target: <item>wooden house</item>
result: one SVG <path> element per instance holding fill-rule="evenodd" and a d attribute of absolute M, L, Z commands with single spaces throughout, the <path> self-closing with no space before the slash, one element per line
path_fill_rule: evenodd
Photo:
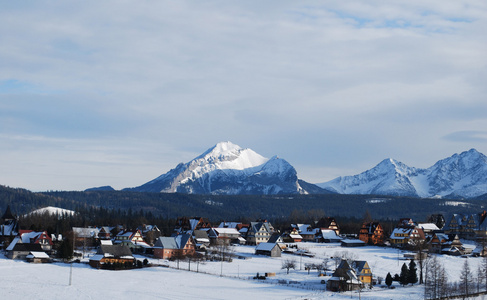
<path fill-rule="evenodd" d="M 340 229 L 337 222 L 335 218 L 331 217 L 323 217 L 317 222 L 315 227 L 318 228 L 325 229 L 329 229 L 334 230 L 337 236 L 341 235 L 340 234 Z"/>
<path fill-rule="evenodd" d="M 384 242 L 386 237 L 383 229 L 380 223 L 378 222 L 366 222 L 364 223 L 363 223 L 359 233 L 359 239 L 370 245 L 382 245 Z"/>
<path fill-rule="evenodd" d="M 252 245 L 257 245 L 263 242 L 268 242 L 268 241 L 274 232 L 274 228 L 270 223 L 265 220 L 263 221 L 255 222 L 251 222 L 251 223 L 245 237 L 246 241 L 247 244 Z"/>
<path fill-rule="evenodd" d="M 357 270 L 353 267 L 345 260 L 341 260 L 340 264 L 332 275 L 332 276 L 327 282 L 327 289 L 331 291 L 340 292 L 355 290 L 362 288 L 364 284 L 360 279 L 360 278 L 357 274 Z"/>
<path fill-rule="evenodd" d="M 389 239 L 391 246 L 395 247 L 399 247 L 401 248 L 406 247 L 415 240 L 420 241 L 425 240 L 425 236 L 423 230 L 416 226 L 412 227 L 409 226 L 405 227 L 396 227 L 391 234 Z"/>
<path fill-rule="evenodd" d="M 487 238 L 487 211 L 482 212 L 477 214 L 453 214 L 448 223 L 444 228 L 444 232 L 448 234 L 457 235 L 461 238 L 468 239 L 483 238 Z"/>
<path fill-rule="evenodd" d="M 255 253 L 257 255 L 266 255 L 272 257 L 281 257 L 281 249 L 277 243 L 258 243 L 260 244 L 256 246 Z"/>
<path fill-rule="evenodd" d="M 94 268 L 100 269 L 101 268 L 106 268 L 115 264 L 134 266 L 135 260 L 128 246 L 120 245 L 101 245 L 98 250 L 97 254 L 91 257 L 89 261 L 89 265 Z"/>
<path fill-rule="evenodd" d="M 154 257 L 162 259 L 168 259 L 195 255 L 195 244 L 191 235 L 189 234 L 181 234 L 173 237 L 159 237 L 156 241 L 154 247 Z"/>

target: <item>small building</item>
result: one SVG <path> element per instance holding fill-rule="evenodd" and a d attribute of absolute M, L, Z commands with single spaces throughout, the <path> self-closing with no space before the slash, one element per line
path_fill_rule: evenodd
<path fill-rule="evenodd" d="M 44 252 L 30 251 L 28 255 L 27 254 L 26 259 L 28 262 L 37 263 L 47 263 L 51 261 L 51 259 L 48 254 Z"/>
<path fill-rule="evenodd" d="M 345 239 L 341 241 L 341 246 L 344 247 L 361 247 L 366 245 L 367 244 L 363 241 L 358 239 Z"/>
<path fill-rule="evenodd" d="M 378 222 L 365 222 L 362 226 L 359 233 L 359 239 L 370 245 L 381 245 L 384 243 L 385 239 L 385 234 L 383 229 L 380 223 Z"/>
<path fill-rule="evenodd" d="M 342 238 L 336 235 L 336 231 L 331 229 L 320 229 L 317 236 L 317 241 L 327 243 L 336 243 L 341 242 Z"/>
<path fill-rule="evenodd" d="M 115 264 L 133 266 L 135 262 L 135 258 L 130 250 L 129 246 L 117 245 L 101 245 L 98 250 L 97 254 L 91 257 L 89 261 L 89 265 L 94 268 L 100 269 L 101 268 L 108 268 Z"/>
<path fill-rule="evenodd" d="M 25 243 L 27 244 L 21 243 L 13 242 L 7 247 L 6 252 L 6 256 L 10 259 L 26 259 L 27 256 L 32 252 L 44 252 L 40 244 L 35 244 Z"/>
<path fill-rule="evenodd" d="M 255 253 L 257 255 L 266 255 L 272 257 L 281 257 L 281 249 L 277 243 L 258 243 L 260 244 L 256 246 Z"/>
<path fill-rule="evenodd" d="M 360 279 L 355 268 L 351 267 L 346 260 L 342 260 L 330 279 L 327 282 L 327 289 L 331 291 L 340 292 L 355 290 L 362 288 L 364 284 Z"/>
<path fill-rule="evenodd" d="M 195 255 L 195 244 L 191 235 L 189 234 L 181 234 L 173 237 L 159 237 L 156 241 L 154 247 L 154 257 L 162 259 L 168 259 Z"/>

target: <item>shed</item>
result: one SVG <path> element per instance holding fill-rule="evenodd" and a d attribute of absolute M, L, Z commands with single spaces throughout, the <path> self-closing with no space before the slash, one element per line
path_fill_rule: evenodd
<path fill-rule="evenodd" d="M 260 244 L 256 246 L 255 253 L 257 255 L 266 255 L 272 257 L 281 257 L 281 249 L 278 245 L 277 243 L 260 243 Z"/>

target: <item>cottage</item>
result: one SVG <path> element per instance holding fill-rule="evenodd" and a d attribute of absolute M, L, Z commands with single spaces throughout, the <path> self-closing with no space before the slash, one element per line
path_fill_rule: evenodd
<path fill-rule="evenodd" d="M 384 242 L 385 238 L 385 234 L 383 229 L 380 223 L 378 222 L 365 222 L 362 226 L 359 233 L 359 239 L 370 245 L 382 245 Z"/>
<path fill-rule="evenodd" d="M 357 274 L 357 270 L 351 266 L 346 260 L 342 260 L 330 279 L 327 282 L 327 289 L 331 291 L 340 292 L 361 289 L 365 284 L 360 280 L 360 278 Z M 365 265 L 368 267 L 368 265 L 365 261 L 365 264 L 360 264 L 364 267 L 362 270 L 366 271 Z M 363 273 L 364 275 L 368 273 Z M 370 267 L 368 270 L 370 271 Z M 368 274 L 366 277 L 368 278 Z M 371 278 L 371 271 L 370 276 Z"/>
<path fill-rule="evenodd" d="M 334 243 L 341 242 L 342 238 L 336 235 L 336 231 L 331 229 L 319 229 L 317 239 L 319 242 L 330 243 Z"/>
<path fill-rule="evenodd" d="M 116 264 L 120 265 L 133 266 L 135 262 L 135 259 L 132 254 L 129 247 L 121 245 L 101 245 L 98 250 L 97 254 L 91 257 L 89 261 L 89 265 L 94 268 L 100 269 L 101 268 L 109 268 Z"/>
<path fill-rule="evenodd" d="M 27 254 L 26 259 L 28 262 L 37 263 L 46 263 L 51 261 L 51 259 L 47 253 L 40 251 L 42 252 L 34 251 L 30 251 L 28 255 Z"/>
<path fill-rule="evenodd" d="M 344 247 L 361 247 L 366 245 L 367 244 L 363 241 L 358 239 L 345 239 L 341 241 L 341 246 Z"/>
<path fill-rule="evenodd" d="M 32 252 L 44 252 L 40 244 L 32 244 L 28 243 L 26 244 L 19 242 L 14 240 L 7 248 L 6 251 L 6 256 L 10 259 L 26 259 L 27 256 Z"/>
<path fill-rule="evenodd" d="M 17 217 L 12 214 L 11 210 L 9 205 L 8 205 L 6 210 L 2 217 L 3 223 L 0 227 L 0 242 L 7 244 L 13 240 L 16 235 L 17 237 L 19 230 L 19 226 L 18 222 Z"/>
<path fill-rule="evenodd" d="M 210 243 L 215 244 L 245 244 L 245 239 L 244 239 L 240 236 L 240 232 L 235 228 L 210 228 L 208 231 L 208 236 L 210 239 Z"/>
<path fill-rule="evenodd" d="M 258 243 L 260 244 L 256 246 L 255 253 L 257 255 L 266 255 L 272 257 L 281 257 L 281 249 L 278 245 L 277 243 Z"/>
<path fill-rule="evenodd" d="M 154 248 L 154 257 L 162 259 L 168 259 L 181 257 L 186 256 L 191 256 L 195 254 L 195 244 L 191 235 L 189 234 L 182 234 L 172 237 L 159 237 L 156 241 Z"/>
<path fill-rule="evenodd" d="M 268 242 L 271 236 L 274 232 L 274 228 L 270 223 L 265 220 L 264 221 L 256 222 L 251 222 L 245 238 L 247 242 L 247 244 L 252 245 L 257 245 L 263 242 Z"/>
<path fill-rule="evenodd" d="M 337 222 L 335 218 L 331 217 L 323 217 L 317 222 L 316 227 L 322 229 L 329 229 L 334 230 L 337 236 L 341 235 L 340 234 L 340 229 Z"/>
<path fill-rule="evenodd" d="M 302 241 L 310 241 L 314 242 L 315 241 L 320 230 L 319 228 L 314 228 L 309 224 L 291 224 L 292 228 L 296 228 L 297 229 L 300 236 L 302 237 Z"/>
<path fill-rule="evenodd" d="M 149 253 L 151 248 L 152 248 L 149 244 L 145 242 L 141 233 L 138 229 L 134 231 L 125 231 L 121 232 L 115 237 L 114 244 L 117 245 L 121 245 L 128 246 L 132 251 L 140 253 Z"/>
<path fill-rule="evenodd" d="M 195 230 L 207 228 L 211 228 L 211 223 L 206 218 L 198 217 L 189 218 L 185 217 L 181 217 L 177 219 L 176 225 L 175 232 L 180 233 L 190 233 Z"/>
<path fill-rule="evenodd" d="M 396 227 L 393 231 L 391 235 L 389 240 L 392 246 L 397 247 L 406 247 L 411 243 L 415 241 L 425 241 L 425 236 L 423 230 L 417 226 L 411 227 Z"/>

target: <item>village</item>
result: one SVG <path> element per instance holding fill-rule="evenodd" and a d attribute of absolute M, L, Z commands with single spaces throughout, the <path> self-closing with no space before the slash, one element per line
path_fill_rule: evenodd
<path fill-rule="evenodd" d="M 386 232 L 380 223 L 375 221 L 364 222 L 356 234 L 343 234 L 335 218 L 323 217 L 312 224 L 289 224 L 289 228 L 281 232 L 266 220 L 257 220 L 248 224 L 237 222 L 222 222 L 213 225 L 203 217 L 178 217 L 173 234 L 165 237 L 156 225 L 141 224 L 138 228 L 131 229 L 118 226 L 84 227 L 73 227 L 71 232 L 65 235 L 39 231 L 21 229 L 18 219 L 8 206 L 2 217 L 1 234 L 5 259 L 33 263 L 72 262 L 89 265 L 93 270 L 136 270 L 145 268 L 162 267 L 183 271 L 189 271 L 302 289 L 315 293 L 346 293 L 366 295 L 371 292 L 384 291 L 383 295 L 400 294 L 401 287 L 425 285 L 413 290 L 417 297 L 433 299 L 453 293 L 458 293 L 458 284 L 461 280 L 460 274 L 468 261 L 471 274 L 467 293 L 472 294 L 484 291 L 487 284 L 485 274 L 487 247 L 485 240 L 487 229 L 486 212 L 465 215 L 455 214 L 445 219 L 442 215 L 431 215 L 428 222 L 418 223 L 408 218 L 399 219 L 392 232 Z M 430 289 L 432 262 L 440 269 L 444 269 L 445 285 L 432 284 Z M 408 268 L 409 275 L 402 274 L 405 264 Z"/>

